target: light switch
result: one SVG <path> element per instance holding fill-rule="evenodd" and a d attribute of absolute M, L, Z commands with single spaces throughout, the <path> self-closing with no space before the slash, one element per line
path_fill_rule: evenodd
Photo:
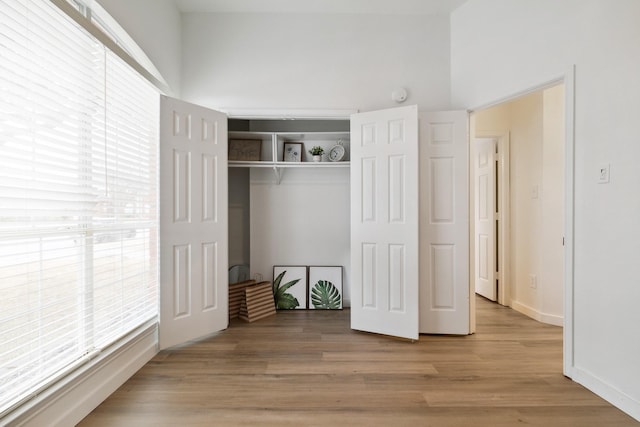
<path fill-rule="evenodd" d="M 607 162 L 606 164 L 602 164 L 599 166 L 598 177 L 598 183 L 609 183 L 610 179 L 610 166 Z"/>
<path fill-rule="evenodd" d="M 539 196 L 539 189 L 538 185 L 533 185 L 531 188 L 531 198 L 533 199 L 537 199 Z"/>

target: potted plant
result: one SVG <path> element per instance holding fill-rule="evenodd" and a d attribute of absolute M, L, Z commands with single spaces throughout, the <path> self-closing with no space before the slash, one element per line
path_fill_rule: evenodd
<path fill-rule="evenodd" d="M 313 161 L 316 162 L 321 162 L 322 156 L 323 152 L 324 154 L 324 149 L 320 146 L 313 146 L 309 151 L 308 149 L 309 153 L 313 156 Z"/>

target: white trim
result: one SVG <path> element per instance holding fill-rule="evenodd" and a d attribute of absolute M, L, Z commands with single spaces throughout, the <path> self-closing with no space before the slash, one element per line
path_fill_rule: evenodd
<path fill-rule="evenodd" d="M 473 108 L 469 109 L 470 114 L 471 113 L 486 109 L 491 108 L 498 105 L 510 102 L 530 94 L 554 87 L 567 81 L 567 76 L 566 74 L 561 77 L 556 78 L 532 87 L 523 90 L 507 96 L 498 99 L 485 104 L 482 104 Z"/>
<path fill-rule="evenodd" d="M 125 343 L 98 357 L 94 361 L 43 392 L 31 402 L 24 404 L 1 420 L 4 425 L 18 425 L 26 427 L 49 426 L 62 426 L 76 425 L 110 395 L 114 392 L 152 358 L 157 354 L 157 323 L 140 331 Z"/>
<path fill-rule="evenodd" d="M 338 120 L 349 120 L 351 115 L 357 113 L 358 109 L 244 109 L 229 107 L 215 107 L 216 110 L 226 113 L 230 118 L 243 119 L 255 119 L 253 120 L 266 119 L 295 120 L 329 120 L 333 119 Z"/>
<path fill-rule="evenodd" d="M 511 204 L 510 191 L 510 133 L 506 132 L 498 137 L 498 145 L 499 163 L 497 180 L 501 184 L 499 193 L 500 201 L 501 218 L 499 228 L 499 241 L 502 245 L 499 249 L 500 259 L 500 269 L 499 280 L 501 280 L 497 297 L 499 303 L 506 306 L 510 305 L 511 301 L 512 290 L 510 286 L 511 280 L 511 273 L 510 269 L 511 263 L 510 252 L 511 248 L 510 241 L 511 213 L 510 208 Z"/>
<path fill-rule="evenodd" d="M 564 268 L 564 319 L 563 342 L 563 372 L 568 378 L 573 378 L 575 366 L 574 355 L 574 237 L 575 199 L 574 195 L 575 187 L 575 104 L 575 76 L 576 68 L 573 64 L 566 72 L 564 77 L 565 93 L 565 195 L 564 209 L 565 211 Z"/>
<path fill-rule="evenodd" d="M 510 133 L 507 129 L 500 131 L 478 131 L 470 138 L 495 138 L 497 142 L 499 161 L 498 173 L 496 177 L 499 184 L 500 193 L 495 195 L 499 198 L 499 208 L 501 217 L 498 230 L 499 237 L 498 248 L 500 270 L 497 277 L 499 282 L 497 298 L 497 302 L 504 306 L 511 306 L 512 282 L 510 274 L 510 218 Z M 473 287 L 475 295 L 475 281 L 474 279 Z M 476 168 L 472 163 L 470 169 Z M 474 203 L 478 202 L 474 198 Z"/>
<path fill-rule="evenodd" d="M 511 305 L 512 309 L 521 313 L 537 321 L 548 324 L 563 327 L 563 317 L 561 316 L 545 313 L 514 300 Z"/>
<path fill-rule="evenodd" d="M 164 85 L 168 88 L 168 85 L 162 76 L 160 72 L 155 66 L 151 60 L 132 38 L 120 25 L 98 2 L 91 0 L 77 0 L 75 1 L 85 2 L 90 9 L 91 13 L 91 18 L 96 21 L 101 25 L 105 26 L 108 31 L 110 36 L 114 38 L 116 42 L 120 45 L 139 63 Z"/>
<path fill-rule="evenodd" d="M 76 9 L 66 0 L 49 0 L 66 15 L 83 28 L 116 55 L 142 76 L 164 94 L 171 94 L 172 92 L 168 85 L 161 77 L 159 78 L 154 75 L 143 66 L 124 49 L 115 42 L 112 38 L 107 35 Z"/>
<path fill-rule="evenodd" d="M 635 419 L 640 421 L 640 402 L 629 395 L 614 387 L 600 379 L 577 367 L 572 367 L 573 375 L 572 380 L 582 385 L 600 397 Z"/>

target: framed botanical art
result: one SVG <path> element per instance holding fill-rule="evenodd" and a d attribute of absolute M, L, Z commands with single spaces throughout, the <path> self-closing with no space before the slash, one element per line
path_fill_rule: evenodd
<path fill-rule="evenodd" d="M 308 305 L 310 309 L 343 309 L 342 289 L 343 285 L 343 266 L 309 266 L 309 301 Z"/>
<path fill-rule="evenodd" d="M 277 309 L 307 309 L 307 266 L 273 266 L 273 292 L 275 304 Z"/>
<path fill-rule="evenodd" d="M 283 162 L 301 162 L 303 153 L 303 144 L 299 142 L 285 142 L 283 148 Z"/>

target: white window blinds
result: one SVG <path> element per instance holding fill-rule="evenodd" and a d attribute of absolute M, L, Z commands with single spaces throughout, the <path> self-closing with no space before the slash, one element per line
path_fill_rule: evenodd
<path fill-rule="evenodd" d="M 157 316 L 157 170 L 159 95 L 153 87 L 48 1 L 36 0 L 0 1 L 0 414 L 35 391 L 76 366 L 89 355 L 99 351 Z"/>

